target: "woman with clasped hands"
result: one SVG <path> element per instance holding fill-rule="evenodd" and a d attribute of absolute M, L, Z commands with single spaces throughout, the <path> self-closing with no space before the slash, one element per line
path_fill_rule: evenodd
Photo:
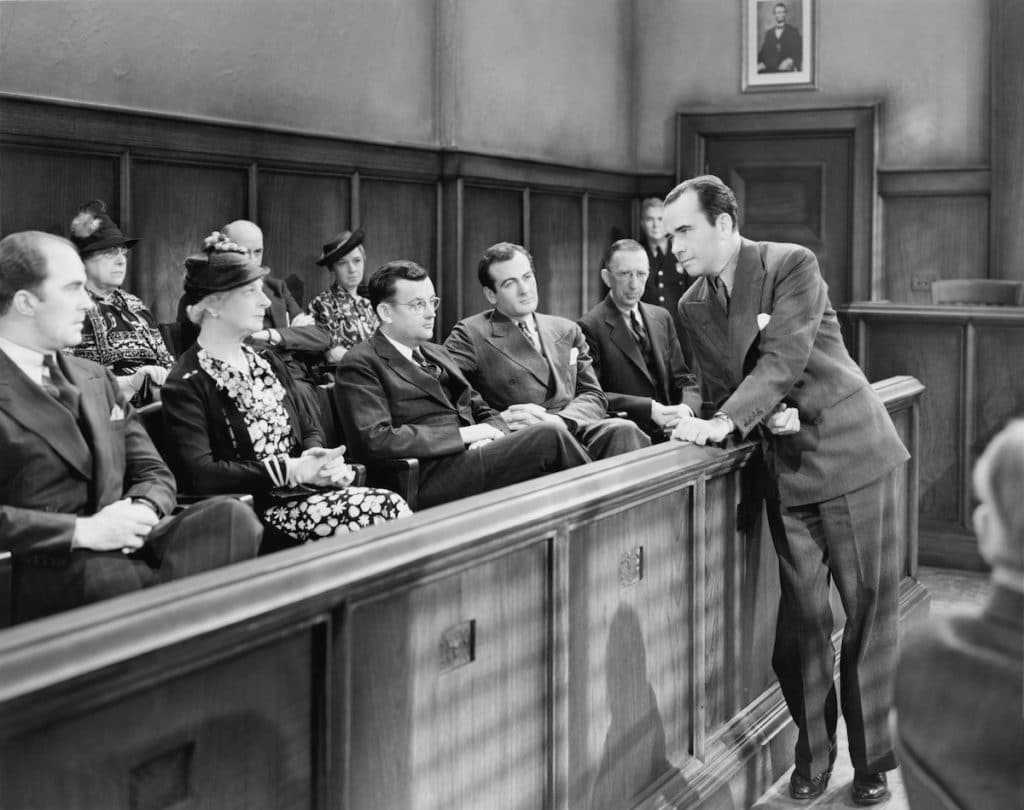
<path fill-rule="evenodd" d="M 387 490 L 350 486 L 355 474 L 342 457 L 345 447 L 325 448 L 317 416 L 308 412 L 294 392 L 290 374 L 272 352 L 261 352 L 246 344 L 244 339 L 262 328 L 264 312 L 270 303 L 262 289 L 262 278 L 268 272 L 249 259 L 245 251 L 217 232 L 205 240 L 205 255 L 186 260 L 185 292 L 188 316 L 200 329 L 196 344 L 183 354 L 168 377 L 163 394 L 164 415 L 171 446 L 171 463 L 184 490 L 202 494 L 233 492 L 253 493 L 255 509 L 267 527 L 299 543 L 345 533 L 379 522 L 412 514 L 404 499 Z M 279 535 L 264 544 L 264 550 L 285 544 Z"/>

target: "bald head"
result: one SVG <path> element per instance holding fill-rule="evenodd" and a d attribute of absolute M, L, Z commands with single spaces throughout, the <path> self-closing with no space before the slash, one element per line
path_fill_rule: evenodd
<path fill-rule="evenodd" d="M 1018 419 L 1011 422 L 993 438 L 976 463 L 973 475 L 973 483 L 980 502 L 975 514 L 974 522 L 982 556 L 995 568 L 1005 568 L 1013 571 L 1019 576 L 1024 576 L 1024 500 L 1020 497 L 1024 488 L 1024 420 Z"/>
<path fill-rule="evenodd" d="M 263 231 L 254 223 L 247 220 L 236 220 L 224 226 L 221 230 L 229 239 L 248 251 L 251 259 L 261 266 L 263 262 Z"/>
<path fill-rule="evenodd" d="M 37 231 L 26 231 L 11 234 L 0 240 L 0 316 L 5 315 L 10 309 L 15 294 L 20 290 L 36 291 L 47 277 L 47 268 L 51 261 L 66 259 L 70 260 L 69 251 L 78 259 L 78 252 L 69 241 L 53 234 Z"/>

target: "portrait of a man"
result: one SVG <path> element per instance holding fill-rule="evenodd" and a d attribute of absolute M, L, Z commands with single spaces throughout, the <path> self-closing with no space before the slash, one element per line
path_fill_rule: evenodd
<path fill-rule="evenodd" d="M 800 71 L 802 67 L 803 45 L 800 30 L 788 21 L 788 8 L 784 2 L 775 2 L 772 8 L 772 25 L 765 31 L 762 43 L 758 53 L 757 73 L 774 73 Z"/>
<path fill-rule="evenodd" d="M 814 89 L 815 33 L 815 0 L 743 0 L 743 38 L 742 91 L 747 92 L 763 90 L 798 89 Z"/>

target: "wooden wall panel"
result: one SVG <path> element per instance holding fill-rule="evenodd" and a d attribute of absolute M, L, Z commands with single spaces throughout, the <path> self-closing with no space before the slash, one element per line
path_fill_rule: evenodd
<path fill-rule="evenodd" d="M 485 249 L 496 242 L 507 241 L 523 244 L 522 192 L 512 190 L 480 187 L 466 184 L 463 191 L 462 226 L 462 253 L 463 257 L 458 295 L 459 304 L 454 321 L 489 308 L 477 279 L 477 266 Z M 446 285 L 446 296 L 452 296 L 451 287 Z"/>
<path fill-rule="evenodd" d="M 935 280 L 953 278 L 984 278 L 988 276 L 989 254 L 989 210 L 987 196 L 981 195 L 944 196 L 899 196 L 886 198 L 883 210 L 884 282 L 883 297 L 893 302 L 931 304 L 930 283 Z"/>
<path fill-rule="evenodd" d="M 607 290 L 600 277 L 601 261 L 606 250 L 614 241 L 632 236 L 632 202 L 628 199 L 614 199 L 591 196 L 588 201 L 588 218 L 587 239 L 588 251 L 586 272 L 587 292 L 587 302 L 591 307 L 603 298 Z"/>
<path fill-rule="evenodd" d="M 182 291 L 185 257 L 201 251 L 203 237 L 230 221 L 248 216 L 248 173 L 246 167 L 238 167 L 139 161 L 133 163 L 132 186 L 133 230 L 144 239 L 132 250 L 126 287 L 141 297 L 159 322 L 173 321 Z"/>
<path fill-rule="evenodd" d="M 117 155 L 105 155 L 9 145 L 5 145 L 0 151 L 0 189 L 3 203 L 0 212 L 0 235 L 26 230 L 38 230 L 68 236 L 70 223 L 77 209 L 82 203 L 95 199 L 104 199 L 112 216 L 120 225 L 125 226 L 120 208 L 119 161 Z"/>
<path fill-rule="evenodd" d="M 959 376 L 962 360 L 961 337 L 959 331 L 942 324 L 918 323 L 894 321 L 873 323 L 867 335 L 867 354 L 861 363 L 870 381 L 902 374 L 911 374 L 920 380 L 927 388 L 921 406 L 920 508 L 922 517 L 948 521 L 959 521 L 961 462 L 959 450 L 961 413 L 963 406 L 960 395 Z"/>
<path fill-rule="evenodd" d="M 438 283 L 440 269 L 437 265 L 437 221 L 438 213 L 436 184 L 368 179 L 362 179 L 360 184 L 361 226 L 366 232 L 367 276 L 384 262 L 396 259 L 412 259 L 428 270 L 436 287 L 447 295 L 446 279 Z M 450 289 L 454 291 L 458 286 L 453 283 Z"/>
<path fill-rule="evenodd" d="M 196 810 L 312 808 L 313 718 L 311 687 L 312 637 L 308 628 L 229 659 L 207 663 L 194 672 L 150 684 L 134 694 L 118 694 L 115 702 L 23 735 L 6 747 L 0 782 L 0 806 L 41 810 L 127 810 L 187 806 Z"/>
<path fill-rule="evenodd" d="M 582 313 L 582 241 L 583 235 L 582 200 L 579 195 L 530 193 L 530 251 L 534 258 L 540 298 L 539 311 L 576 320 Z"/>
<path fill-rule="evenodd" d="M 675 763 L 688 759 L 691 754 L 692 725 L 688 658 L 693 655 L 690 604 L 693 567 L 691 506 L 692 489 L 655 498 L 585 524 L 571 534 L 569 552 L 569 684 L 569 807 L 581 809 L 625 807 L 636 793 Z M 640 548 L 642 579 L 629 583 L 629 568 Z"/>
<path fill-rule="evenodd" d="M 549 711 L 549 541 L 541 540 L 522 549 L 437 580 L 352 606 L 348 644 L 339 645 L 338 671 L 349 670 L 349 728 L 352 732 L 336 750 L 338 768 L 349 766 L 344 807 L 363 808 L 455 809 L 544 807 L 548 801 Z M 440 659 L 453 648 L 444 641 L 446 632 L 472 621 L 473 661 L 445 670 Z"/>
<path fill-rule="evenodd" d="M 979 327 L 977 329 L 977 378 L 976 389 L 979 393 L 976 412 L 975 438 L 968 461 L 972 469 L 975 460 L 992 438 L 1010 419 L 1024 417 L 1024 331 L 1019 327 Z"/>
<path fill-rule="evenodd" d="M 258 173 L 257 196 L 257 222 L 264 231 L 264 261 L 276 278 L 287 279 L 294 275 L 301 286 L 290 280 L 290 286 L 301 291 L 300 303 L 304 304 L 330 284 L 329 273 L 313 263 L 320 257 L 322 245 L 340 231 L 350 227 L 350 178 L 318 174 L 302 174 L 262 169 Z"/>

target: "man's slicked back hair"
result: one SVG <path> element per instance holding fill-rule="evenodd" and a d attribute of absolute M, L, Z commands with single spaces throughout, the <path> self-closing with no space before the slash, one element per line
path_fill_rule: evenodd
<path fill-rule="evenodd" d="M 44 248 L 47 242 L 62 244 L 77 252 L 71 242 L 59 236 L 39 231 L 25 231 L 11 234 L 0 240 L 0 316 L 5 315 L 10 308 L 15 294 L 20 290 L 36 291 L 47 277 L 47 258 Z"/>
<path fill-rule="evenodd" d="M 394 260 L 386 263 L 373 272 L 367 284 L 367 292 L 372 308 L 375 313 L 380 302 L 389 301 L 394 295 L 397 280 L 402 279 L 413 281 L 418 281 L 429 278 L 427 271 L 419 264 L 411 260 Z"/>
<path fill-rule="evenodd" d="M 714 226 L 719 215 L 725 213 L 731 217 L 734 231 L 738 229 L 738 205 L 733 191 L 719 178 L 713 175 L 703 175 L 686 180 L 675 187 L 668 195 L 665 200 L 666 206 L 676 201 L 686 191 L 692 189 L 696 194 L 701 207 L 710 223 Z"/>
<path fill-rule="evenodd" d="M 533 259 L 529 252 L 522 246 L 515 243 L 505 242 L 500 242 L 486 248 L 478 265 L 478 279 L 481 286 L 494 290 L 494 283 L 489 271 L 493 264 L 511 260 L 518 254 L 525 256 L 530 264 L 531 269 L 534 269 Z"/>

